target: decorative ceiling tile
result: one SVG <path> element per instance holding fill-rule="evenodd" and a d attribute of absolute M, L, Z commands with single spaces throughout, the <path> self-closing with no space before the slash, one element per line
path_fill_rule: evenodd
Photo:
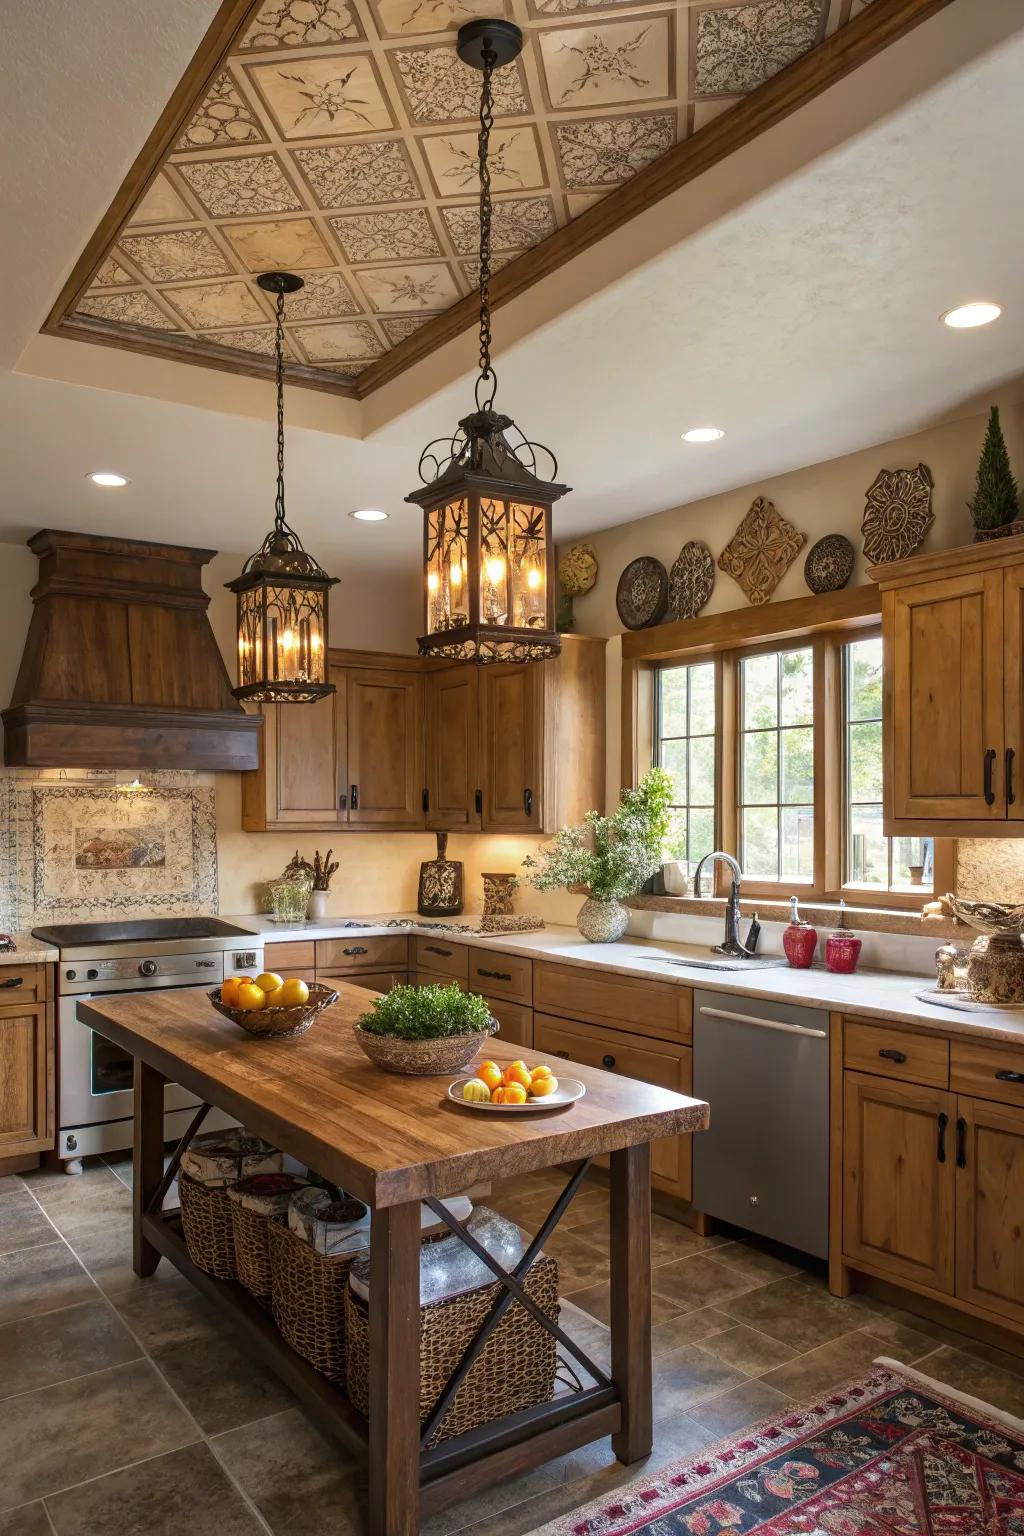
<path fill-rule="evenodd" d="M 152 282 L 161 283 L 205 277 L 233 274 L 233 267 L 210 235 L 204 229 L 187 229 L 148 234 L 126 235 L 120 240 L 123 251 Z"/>
<path fill-rule="evenodd" d="M 102 263 L 94 279 L 92 286 L 96 288 L 107 288 L 133 284 L 137 281 L 118 262 L 112 254 Z"/>
<path fill-rule="evenodd" d="M 145 292 L 137 290 L 132 292 L 97 294 L 87 293 L 80 301 L 77 307 L 77 313 L 114 322 L 118 324 L 142 327 L 164 331 L 177 329 L 174 324 Z"/>
<path fill-rule="evenodd" d="M 331 265 L 333 259 L 325 246 L 313 221 L 308 218 L 265 220 L 248 223 L 224 225 L 222 231 L 245 267 L 255 273 L 271 270 L 301 270 L 321 268 Z"/>
<path fill-rule="evenodd" d="M 493 128 L 491 135 L 488 162 L 492 192 L 519 191 L 540 187 L 546 183 L 536 131 L 531 124 L 506 128 Z M 442 197 L 479 195 L 478 140 L 476 131 L 465 132 L 424 136 L 419 142 L 428 164 L 438 195 Z"/>
<path fill-rule="evenodd" d="M 240 217 L 302 210 L 302 203 L 285 174 L 282 164 L 274 153 L 230 158 L 175 162 L 175 169 L 186 181 L 206 211 L 215 217 Z"/>
<path fill-rule="evenodd" d="M 209 333 L 204 339 L 222 346 L 253 353 L 263 356 L 272 357 L 276 355 L 276 331 L 273 326 L 263 329 L 247 328 Z M 285 349 L 286 355 L 293 355 L 286 342 Z"/>
<path fill-rule="evenodd" d="M 375 311 L 392 314 L 445 309 L 462 297 L 448 266 L 442 263 L 425 263 L 402 267 L 365 268 L 355 275 L 371 306 Z"/>
<path fill-rule="evenodd" d="M 342 0 L 272 0 L 261 7 L 238 46 L 240 50 L 304 47 L 362 39 L 363 33 L 354 8 Z"/>
<path fill-rule="evenodd" d="M 420 329 L 423 324 L 434 316 L 428 313 L 419 315 L 395 318 L 384 318 L 379 322 L 391 345 L 396 345 Z"/>
<path fill-rule="evenodd" d="M 269 318 L 246 283 L 240 280 L 229 282 L 166 290 L 164 295 L 191 328 L 198 330 L 225 328 L 246 328 L 253 324 L 265 324 Z"/>
<path fill-rule="evenodd" d="M 649 3 L 649 0 L 527 0 L 527 6 L 531 16 L 541 19 L 574 15 L 582 12 L 601 11 L 620 11 L 625 8 L 641 4 Z"/>
<path fill-rule="evenodd" d="M 370 0 L 370 6 L 382 37 L 393 37 L 429 33 L 454 33 L 466 22 L 478 17 L 508 16 L 509 10 L 506 0 Z"/>
<path fill-rule="evenodd" d="M 494 250 L 518 251 L 526 249 L 553 232 L 556 226 L 552 204 L 547 197 L 505 200 L 494 203 L 492 217 L 492 241 Z M 442 213 L 456 251 L 467 256 L 479 248 L 479 216 L 477 204 L 443 208 Z"/>
<path fill-rule="evenodd" d="M 155 178 L 129 220 L 129 227 L 155 223 L 179 223 L 189 221 L 195 217 L 162 171 Z"/>
<path fill-rule="evenodd" d="M 668 97 L 672 90 L 673 37 L 668 14 L 546 30 L 537 34 L 551 107 L 556 110 L 652 100 Z"/>
<path fill-rule="evenodd" d="M 329 222 L 336 233 L 346 259 L 352 263 L 440 256 L 442 252 L 425 208 L 415 208 L 392 212 L 374 212 L 332 217 Z"/>
<path fill-rule="evenodd" d="M 480 264 L 478 259 L 461 261 L 460 265 L 470 289 L 478 289 L 480 280 Z M 491 271 L 492 276 L 513 260 L 517 254 L 514 250 L 507 252 L 496 252 L 492 254 Z"/>
<path fill-rule="evenodd" d="M 305 277 L 304 288 L 286 298 L 286 313 L 288 320 L 326 318 L 358 313 L 359 305 L 341 275 L 335 272 L 312 272 Z"/>
<path fill-rule="evenodd" d="M 824 23 L 824 0 L 755 0 L 751 3 L 701 7 L 692 12 L 691 49 L 694 92 L 697 96 L 746 93 L 756 88 L 819 41 Z"/>
<path fill-rule="evenodd" d="M 384 345 L 371 325 L 364 320 L 318 325 L 306 325 L 294 329 L 292 334 L 310 362 L 319 363 L 344 362 L 375 358 L 384 351 Z"/>
<path fill-rule="evenodd" d="M 348 382 L 356 380 L 368 365 L 368 360 L 359 362 L 354 365 L 335 366 L 329 365 L 315 365 L 320 373 Z"/>
<path fill-rule="evenodd" d="M 311 189 L 315 200 L 323 208 L 353 207 L 418 200 L 422 195 L 403 144 L 394 140 L 377 140 L 329 147 L 297 148 L 293 155 Z"/>
<path fill-rule="evenodd" d="M 247 102 L 243 98 L 230 74 L 225 70 L 218 77 L 176 146 L 179 151 L 236 144 L 266 142 L 266 137 Z"/>
<path fill-rule="evenodd" d="M 389 56 L 411 117 L 415 123 L 446 123 L 476 119 L 479 113 L 480 93 L 480 74 L 460 61 L 450 44 L 391 50 Z M 530 111 L 519 61 L 495 73 L 493 82 L 494 108 L 497 117 L 522 115 Z"/>
<path fill-rule="evenodd" d="M 393 128 L 392 116 L 370 54 L 331 54 L 306 57 L 299 60 L 247 66 L 252 83 L 257 87 L 283 139 L 330 137 Z"/>
<path fill-rule="evenodd" d="M 675 113 L 663 112 L 556 122 L 553 126 L 565 187 L 570 189 L 618 184 L 628 179 L 672 146 L 676 135 Z"/>
<path fill-rule="evenodd" d="M 573 193 L 567 194 L 566 200 L 569 212 L 570 218 L 575 218 L 595 204 L 603 200 L 607 193 L 603 192 Z"/>

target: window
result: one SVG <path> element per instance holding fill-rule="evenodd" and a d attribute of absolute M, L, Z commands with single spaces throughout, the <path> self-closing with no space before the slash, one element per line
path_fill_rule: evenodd
<path fill-rule="evenodd" d="M 812 883 L 814 876 L 814 751 L 813 650 L 809 647 L 746 656 L 740 661 L 739 784 L 739 860 L 745 875 L 754 880 Z"/>
<path fill-rule="evenodd" d="M 655 760 L 670 773 L 674 788 L 671 815 L 672 826 L 668 854 L 685 862 L 690 875 L 701 857 L 715 848 L 716 712 L 716 668 L 713 662 L 666 668 L 661 672 L 657 708 Z"/>
<path fill-rule="evenodd" d="M 883 761 L 882 720 L 882 637 L 875 636 L 844 644 L 844 770 L 846 815 L 844 885 L 856 888 L 887 891 L 933 889 L 933 847 L 931 838 L 885 837 L 882 831 L 882 783 Z"/>

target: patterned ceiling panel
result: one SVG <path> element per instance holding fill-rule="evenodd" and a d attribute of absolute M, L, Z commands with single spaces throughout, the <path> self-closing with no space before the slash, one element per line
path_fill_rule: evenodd
<path fill-rule="evenodd" d="M 273 355 L 273 307 L 253 280 L 260 271 L 279 267 L 302 273 L 307 286 L 286 301 L 288 353 L 292 362 L 349 381 L 429 319 L 472 292 L 477 279 L 476 132 L 480 79 L 454 52 L 455 31 L 465 20 L 502 11 L 525 30 L 523 56 L 495 77 L 496 121 L 492 137 L 493 231 L 496 269 L 552 234 L 845 23 L 871 0 L 264 0 L 250 11 L 223 66 L 192 111 L 156 178 L 127 220 L 72 312 L 121 335 L 168 337 L 234 354 Z"/>

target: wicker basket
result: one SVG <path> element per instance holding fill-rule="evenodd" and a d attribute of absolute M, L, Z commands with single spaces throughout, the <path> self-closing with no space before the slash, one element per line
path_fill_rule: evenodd
<path fill-rule="evenodd" d="M 312 1026 L 321 1011 L 339 1000 L 336 991 L 319 983 L 309 985 L 309 1000 L 304 1004 L 291 1007 L 275 1006 L 253 1011 L 239 1009 L 222 1002 L 219 988 L 207 992 L 208 999 L 216 1010 L 251 1035 L 263 1038 L 296 1038 L 306 1033 Z"/>
<path fill-rule="evenodd" d="M 391 1072 L 415 1075 L 449 1075 L 465 1067 L 478 1053 L 487 1038 L 498 1032 L 498 1022 L 492 1017 L 486 1030 L 428 1040 L 408 1041 L 367 1031 L 358 1022 L 353 1024 L 353 1032 L 357 1043 L 374 1065 Z"/>
<path fill-rule="evenodd" d="M 183 1233 L 190 1257 L 198 1268 L 219 1279 L 234 1280 L 237 1276 L 234 1238 L 230 1203 L 225 1188 L 207 1186 L 192 1178 L 183 1170 L 179 1170 L 178 1185 Z"/>
<path fill-rule="evenodd" d="M 269 1216 L 246 1207 L 237 1200 L 229 1200 L 232 1221 L 237 1280 L 265 1307 L 270 1308 L 272 1301 L 272 1275 L 269 1245 L 269 1229 L 284 1222 L 285 1216 Z"/>
<path fill-rule="evenodd" d="M 345 1298 L 349 1269 L 355 1253 L 327 1256 L 318 1253 L 283 1223 L 272 1222 L 267 1232 L 272 1280 L 272 1307 L 275 1324 L 286 1342 L 321 1373 L 333 1381 L 344 1383 L 346 1359 Z"/>
<path fill-rule="evenodd" d="M 518 1302 L 513 1302 L 475 1361 L 431 1443 L 446 1440 L 492 1420 L 550 1400 L 555 1389 L 556 1341 Z M 445 1385 L 503 1288 L 497 1283 L 420 1308 L 420 1423 L 424 1423 Z M 369 1317 L 367 1304 L 347 1286 L 345 1296 L 348 1398 L 366 1416 L 369 1404 Z M 535 1262 L 524 1283 L 527 1294 L 554 1321 L 558 1316 L 558 1268 L 554 1259 L 546 1255 Z"/>

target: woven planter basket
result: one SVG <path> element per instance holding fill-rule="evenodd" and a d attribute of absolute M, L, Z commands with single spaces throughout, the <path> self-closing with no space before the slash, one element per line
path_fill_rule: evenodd
<path fill-rule="evenodd" d="M 219 1279 L 234 1280 L 237 1276 L 231 1206 L 225 1189 L 205 1186 L 180 1169 L 178 1179 L 182 1227 L 189 1255 L 198 1268 Z"/>
<path fill-rule="evenodd" d="M 298 1038 L 312 1027 L 321 1011 L 338 1000 L 338 992 L 319 983 L 309 985 L 309 998 L 307 1003 L 291 1007 L 270 1007 L 255 1011 L 243 1010 L 221 1002 L 220 987 L 209 991 L 207 996 L 215 1010 L 253 1036 L 263 1038 Z"/>
<path fill-rule="evenodd" d="M 474 1058 L 488 1038 L 498 1032 L 498 1022 L 492 1018 L 487 1029 L 432 1040 L 408 1041 L 373 1033 L 363 1029 L 357 1022 L 352 1027 L 358 1045 L 375 1065 L 391 1072 L 414 1075 L 446 1075 L 457 1072 Z"/>
<path fill-rule="evenodd" d="M 233 1234 L 237 1278 L 263 1306 L 270 1308 L 272 1301 L 272 1276 L 269 1246 L 269 1228 L 280 1223 L 285 1217 L 271 1217 L 244 1206 L 237 1200 L 229 1200 Z"/>
<path fill-rule="evenodd" d="M 345 1296 L 350 1266 L 355 1253 L 332 1256 L 320 1255 L 283 1223 L 271 1222 L 267 1232 L 272 1280 L 272 1311 L 277 1328 L 289 1346 L 329 1379 L 343 1384 L 345 1377 L 346 1347 Z"/>
<path fill-rule="evenodd" d="M 554 1391 L 556 1364 L 556 1339 L 514 1301 L 478 1356 L 431 1443 L 436 1444 L 495 1419 L 550 1400 Z M 442 1390 L 503 1288 L 497 1283 L 420 1308 L 420 1423 L 424 1423 Z M 363 1415 L 369 1414 L 369 1317 L 367 1304 L 347 1286 L 345 1295 L 348 1398 Z M 524 1284 L 527 1294 L 554 1321 L 558 1315 L 558 1269 L 555 1260 L 546 1254 L 533 1265 Z"/>

